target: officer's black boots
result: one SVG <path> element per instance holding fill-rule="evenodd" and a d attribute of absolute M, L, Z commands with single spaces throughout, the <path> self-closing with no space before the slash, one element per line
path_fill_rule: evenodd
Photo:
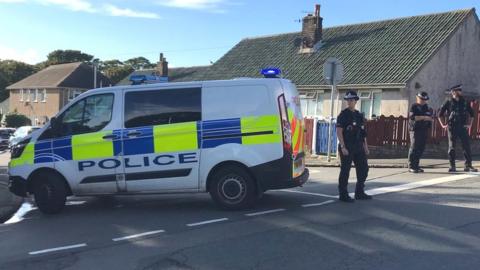
<path fill-rule="evenodd" d="M 348 195 L 348 193 L 346 194 L 342 194 L 339 196 L 339 200 L 343 202 L 352 203 L 356 201 Z"/>
<path fill-rule="evenodd" d="M 453 172 L 457 172 L 456 167 L 454 166 L 450 166 L 449 170 L 447 171 L 451 173 Z"/>
<path fill-rule="evenodd" d="M 478 170 L 470 165 L 469 166 L 465 166 L 464 171 L 467 172 L 478 172 Z"/>
<path fill-rule="evenodd" d="M 418 173 L 421 172 L 417 169 L 413 168 L 409 168 L 408 172 L 409 171 L 411 173 Z"/>
<path fill-rule="evenodd" d="M 358 200 L 371 200 L 372 198 L 373 197 L 369 195 L 364 192 L 358 192 L 360 193 L 355 193 L 355 199 Z"/>

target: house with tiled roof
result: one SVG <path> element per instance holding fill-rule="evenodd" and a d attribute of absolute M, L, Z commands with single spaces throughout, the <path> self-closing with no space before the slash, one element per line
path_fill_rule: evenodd
<path fill-rule="evenodd" d="M 10 92 L 9 105 L 10 112 L 16 111 L 17 113 L 25 115 L 30 118 L 32 125 L 41 125 L 57 114 L 59 110 L 74 98 L 84 92 L 95 87 L 94 80 L 94 71 L 93 66 L 80 62 L 55 65 L 52 65 L 26 78 L 7 87 Z M 109 86 L 112 82 L 97 70 L 96 83 L 96 87 Z"/>
<path fill-rule="evenodd" d="M 303 18 L 302 31 L 298 32 L 243 39 L 215 63 L 204 70 L 185 76 L 175 81 L 231 79 L 238 77 L 260 77 L 259 70 L 271 66 L 279 67 L 283 72 L 283 77 L 292 80 L 301 92 L 304 114 L 308 116 L 327 116 L 330 111 L 330 87 L 323 78 L 323 64 L 328 57 L 338 58 L 344 66 L 344 79 L 338 86 L 340 97 L 348 90 L 357 90 L 361 98 L 357 106 L 369 118 L 376 115 L 406 116 L 410 105 L 415 99 L 415 94 L 419 91 L 427 91 L 431 96 L 430 104 L 437 109 L 446 97 L 445 89 L 457 84 L 463 84 L 465 94 L 473 98 L 480 96 L 480 23 L 474 9 L 469 9 L 365 23 L 323 28 L 319 5 L 316 12 Z M 341 101 L 336 101 L 335 112 L 341 109 Z"/>

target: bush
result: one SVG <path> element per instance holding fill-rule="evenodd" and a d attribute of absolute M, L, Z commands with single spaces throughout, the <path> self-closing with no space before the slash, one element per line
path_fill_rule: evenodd
<path fill-rule="evenodd" d="M 22 126 L 31 125 L 31 120 L 26 116 L 21 114 L 13 113 L 5 116 L 5 122 L 7 127 L 10 127 L 17 128 Z"/>

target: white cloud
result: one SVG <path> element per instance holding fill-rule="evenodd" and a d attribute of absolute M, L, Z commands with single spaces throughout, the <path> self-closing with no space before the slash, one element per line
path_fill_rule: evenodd
<path fill-rule="evenodd" d="M 137 11 L 127 8 L 120 8 L 110 4 L 105 4 L 107 5 L 104 5 L 105 10 L 109 15 L 114 16 L 133 17 L 138 18 L 157 19 L 161 18 L 157 14 L 149 12 L 145 12 Z"/>
<path fill-rule="evenodd" d="M 92 13 L 97 12 L 97 11 L 90 2 L 89 2 L 82 0 L 35 0 L 38 2 L 44 5 L 57 5 L 73 11 L 80 11 Z"/>
<path fill-rule="evenodd" d="M 157 1 L 157 3 L 164 6 L 173 7 L 179 8 L 190 9 L 204 10 L 212 12 L 223 12 L 225 11 L 219 7 L 226 2 L 224 1 L 226 0 L 163 0 L 161 1 Z"/>
<path fill-rule="evenodd" d="M 0 59 L 5 60 L 15 60 L 24 62 L 30 64 L 35 64 L 40 62 L 44 59 L 41 58 L 37 50 L 31 48 L 24 50 L 20 50 L 0 45 Z"/>
<path fill-rule="evenodd" d="M 105 4 L 96 6 L 90 2 L 86 0 L 28 0 L 0 0 L 0 3 L 24 3 L 31 2 L 36 3 L 47 6 L 58 6 L 71 11 L 104 14 L 117 17 L 130 17 L 137 18 L 158 19 L 161 17 L 157 14 L 152 12 L 145 12 L 141 11 L 133 10 L 129 8 L 124 8 L 120 7 L 110 4 Z"/>

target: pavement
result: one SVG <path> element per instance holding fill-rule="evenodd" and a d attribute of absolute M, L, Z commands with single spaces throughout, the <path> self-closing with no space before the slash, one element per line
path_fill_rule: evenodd
<path fill-rule="evenodd" d="M 23 199 L 11 193 L 8 189 L 8 176 L 6 175 L 7 171 L 7 166 L 10 159 L 10 155 L 8 151 L 0 153 L 0 224 L 8 220 L 17 210 L 21 206 Z"/>
<path fill-rule="evenodd" d="M 399 159 L 368 159 L 369 167 L 374 168 L 408 168 L 408 158 L 401 158 Z M 340 167 L 340 160 L 335 157 L 332 157 L 329 163 L 326 156 L 309 156 L 306 160 L 306 166 L 311 167 Z M 421 168 L 449 168 L 449 163 L 448 159 L 421 159 L 420 164 Z M 480 156 L 475 156 L 473 162 L 474 167 L 480 168 Z M 464 165 L 463 161 L 457 161 L 456 165 L 458 169 L 462 169 Z"/>
<path fill-rule="evenodd" d="M 367 193 L 374 195 L 373 201 L 358 201 L 352 204 L 336 201 L 338 168 L 320 167 L 311 169 L 311 179 L 304 186 L 293 189 L 267 192 L 254 208 L 241 211 L 224 211 L 217 208 L 207 194 L 119 196 L 105 198 L 83 197 L 71 197 L 62 213 L 52 216 L 43 215 L 28 202 L 24 204 L 28 210 L 8 224 L 0 224 L 0 269 L 257 269 L 350 269 L 354 270 L 367 269 L 414 269 L 480 269 L 480 173 L 447 174 L 443 168 L 432 168 L 421 174 L 409 174 L 402 168 L 371 168 L 366 185 Z M 355 175 L 352 171 L 350 189 L 353 190 Z"/>

